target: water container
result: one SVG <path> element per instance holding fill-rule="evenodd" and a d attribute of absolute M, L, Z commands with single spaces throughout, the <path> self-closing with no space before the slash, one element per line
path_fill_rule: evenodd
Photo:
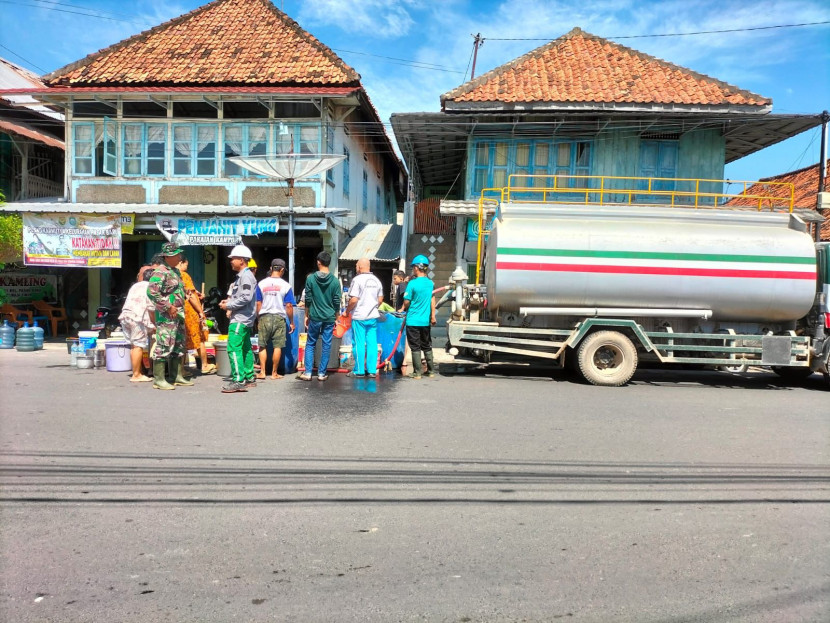
<path fill-rule="evenodd" d="M 0 327 L 0 349 L 13 349 L 15 341 L 15 329 L 4 318 L 2 327 Z"/>
<path fill-rule="evenodd" d="M 36 350 L 33 328 L 28 326 L 28 321 L 26 321 L 23 326 L 17 331 L 16 338 L 16 349 L 20 352 L 30 352 Z"/>
<path fill-rule="evenodd" d="M 78 342 L 71 343 L 70 362 L 70 366 L 75 367 L 77 366 L 77 360 L 78 356 L 82 354 L 83 352 Z"/>
<path fill-rule="evenodd" d="M 79 331 L 78 335 L 79 337 L 79 342 L 82 347 L 82 351 L 96 347 L 96 341 L 98 337 L 98 331 Z"/>
<path fill-rule="evenodd" d="M 38 321 L 35 319 L 33 328 L 34 332 L 34 338 L 36 347 L 36 351 L 37 350 L 43 349 L 44 341 L 44 329 L 38 325 Z"/>
<path fill-rule="evenodd" d="M 217 375 L 223 377 L 231 376 L 231 369 L 229 357 L 227 351 L 227 340 L 219 340 L 214 343 L 215 353 L 215 364 L 217 367 Z"/>

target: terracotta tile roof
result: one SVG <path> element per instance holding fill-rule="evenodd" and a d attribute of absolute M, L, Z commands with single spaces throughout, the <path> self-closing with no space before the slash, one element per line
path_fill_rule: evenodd
<path fill-rule="evenodd" d="M 535 102 L 691 105 L 708 106 L 770 106 L 772 100 L 709 77 L 584 32 L 577 27 L 567 34 L 481 76 L 441 96 L 441 102 L 470 102 L 528 103 Z"/>
<path fill-rule="evenodd" d="M 765 182 L 772 182 L 793 184 L 794 190 L 794 209 L 816 210 L 819 178 L 819 162 L 817 164 L 794 171 L 762 179 L 748 188 L 743 194 L 752 195 L 767 195 L 788 198 L 789 192 L 789 187 L 767 185 Z M 725 205 L 731 207 L 757 207 L 757 200 L 739 198 L 730 199 Z M 823 215 L 827 220 L 822 225 L 822 240 L 830 240 L 830 210 L 824 210 Z M 830 178 L 830 159 L 825 164 L 825 190 L 829 189 L 828 182 Z"/>
<path fill-rule="evenodd" d="M 43 77 L 50 86 L 158 85 L 283 85 L 359 86 L 360 75 L 334 53 L 267 0 L 216 0 L 206 5 L 100 51 Z"/>

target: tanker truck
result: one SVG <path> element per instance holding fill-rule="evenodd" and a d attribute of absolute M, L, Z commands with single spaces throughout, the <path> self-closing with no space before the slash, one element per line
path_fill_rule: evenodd
<path fill-rule="evenodd" d="M 640 365 L 688 364 L 745 369 L 749 366 L 764 366 L 793 379 L 830 371 L 830 341 L 824 333 L 830 326 L 830 249 L 827 242 L 815 244 L 804 221 L 785 206 L 771 210 L 723 208 L 723 191 L 660 191 L 644 194 L 642 179 L 629 192 L 606 193 L 589 180 L 565 193 L 552 191 L 550 181 L 521 180 L 523 186 L 498 189 L 490 228 L 486 227 L 488 199 L 479 200 L 480 248 L 475 284 L 459 267 L 452 276 L 452 314 L 448 324 L 448 351 L 460 366 L 501 362 L 549 362 L 575 371 L 592 385 L 619 386 L 627 383 Z M 577 202 L 572 199 L 579 191 L 585 195 Z M 571 201 L 550 201 L 563 195 Z"/>

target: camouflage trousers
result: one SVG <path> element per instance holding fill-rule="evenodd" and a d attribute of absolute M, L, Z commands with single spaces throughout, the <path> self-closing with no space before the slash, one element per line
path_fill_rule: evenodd
<path fill-rule="evenodd" d="M 156 331 L 155 336 L 155 347 L 152 354 L 153 359 L 166 359 L 175 356 L 181 356 L 186 352 L 185 345 L 185 333 L 184 318 L 181 316 L 174 320 L 156 313 L 155 318 Z"/>

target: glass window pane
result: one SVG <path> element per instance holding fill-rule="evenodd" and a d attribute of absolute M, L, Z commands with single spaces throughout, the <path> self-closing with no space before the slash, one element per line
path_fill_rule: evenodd
<path fill-rule="evenodd" d="M 91 141 L 93 137 L 93 127 L 89 125 L 76 125 L 74 129 L 75 129 L 75 137 L 76 141 Z"/>
<path fill-rule="evenodd" d="M 89 158 L 82 158 L 78 157 L 80 158 L 75 158 L 75 165 L 74 169 L 76 173 L 81 174 L 92 174 L 92 160 Z"/>
<path fill-rule="evenodd" d="M 529 166 L 530 162 L 530 143 L 518 143 L 516 146 L 516 167 L 525 167 Z"/>
<path fill-rule="evenodd" d="M 197 175 L 202 176 L 211 176 L 215 174 L 215 160 L 209 160 L 199 159 L 197 163 Z"/>
<path fill-rule="evenodd" d="M 556 147 L 557 151 L 556 162 L 557 167 L 570 167 L 571 161 L 571 145 L 568 143 L 560 143 Z"/>
<path fill-rule="evenodd" d="M 124 174 L 127 175 L 141 175 L 141 158 L 125 158 L 124 165 L 125 169 Z"/>
<path fill-rule="evenodd" d="M 473 192 L 478 193 L 484 188 L 485 188 L 487 176 L 487 172 L 486 169 L 476 169 L 474 176 L 473 188 Z"/>
<path fill-rule="evenodd" d="M 493 186 L 497 188 L 504 188 L 507 184 L 507 171 L 504 169 L 498 169 L 493 171 Z"/>
<path fill-rule="evenodd" d="M 590 152 L 589 148 L 589 144 L 584 142 L 576 143 L 576 167 L 587 167 L 589 163 L 589 156 Z"/>
<path fill-rule="evenodd" d="M 536 143 L 535 148 L 534 163 L 537 167 L 548 168 L 550 147 L 548 143 Z"/>
<path fill-rule="evenodd" d="M 178 126 L 174 126 L 174 141 L 190 142 L 192 139 L 192 127 L 190 126 L 176 125 Z"/>
<path fill-rule="evenodd" d="M 482 165 L 487 165 L 489 162 L 489 143 L 479 143 L 476 145 L 475 158 L 475 165 L 481 166 Z"/>
<path fill-rule="evenodd" d="M 165 175 L 164 159 L 148 159 L 147 166 L 147 175 Z"/>
<path fill-rule="evenodd" d="M 319 149 L 319 127 L 313 126 L 303 126 L 300 131 L 301 137 L 301 153 L 306 154 L 317 154 Z"/>
<path fill-rule="evenodd" d="M 185 159 L 178 158 L 174 160 L 174 175 L 190 175 L 191 171 L 191 163 L 189 158 Z"/>
<path fill-rule="evenodd" d="M 508 160 L 508 143 L 495 143 L 495 155 L 494 164 L 497 166 L 507 166 Z"/>

